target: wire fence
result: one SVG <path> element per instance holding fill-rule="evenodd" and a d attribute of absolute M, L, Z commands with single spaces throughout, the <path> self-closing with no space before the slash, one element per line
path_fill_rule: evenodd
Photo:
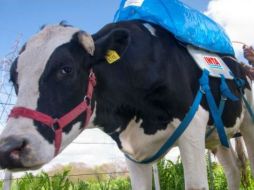
<path fill-rule="evenodd" d="M 75 174 L 71 174 L 67 176 L 69 177 L 73 177 L 88 176 L 92 176 L 107 175 L 112 176 L 110 175 L 114 175 L 118 174 L 117 175 L 127 174 L 130 172 L 128 171 L 113 171 L 111 172 L 106 172 L 90 173 Z M 16 177 L 18 178 L 5 179 L 3 180 L 9 181 L 13 181 L 17 180 L 28 179 L 27 177 Z M 34 180 L 35 179 L 43 178 L 43 176 L 33 176 Z M 48 177 L 51 178 L 56 178 L 60 176 L 57 176 L 49 175 Z"/>
<path fill-rule="evenodd" d="M 0 127 L 4 127 L 10 110 L 13 106 L 16 100 L 16 95 L 15 95 L 13 86 L 10 82 L 10 68 L 13 61 L 14 61 L 18 54 L 20 44 L 20 40 L 22 36 L 23 35 L 19 34 L 15 42 L 9 53 L 1 60 L 0 61 Z"/>
<path fill-rule="evenodd" d="M 70 145 L 80 145 L 89 146 L 85 149 L 91 149 L 89 145 L 96 146 L 103 146 L 105 150 L 105 147 L 111 146 L 107 154 L 107 162 L 99 164 L 96 164 L 92 166 L 86 165 L 86 159 L 83 163 L 77 162 L 73 162 L 75 155 L 66 153 L 61 154 L 58 156 L 67 157 L 69 163 L 61 163 L 61 157 L 58 162 L 57 159 L 52 166 L 48 168 L 36 172 L 32 172 L 33 176 L 33 179 L 44 178 L 39 174 L 46 171 L 47 174 L 54 173 L 62 173 L 66 168 L 71 171 L 67 176 L 71 178 L 73 177 L 77 178 L 79 177 L 92 176 L 96 178 L 102 175 L 108 176 L 110 180 L 113 177 L 114 178 L 118 176 L 128 176 L 129 173 L 123 159 L 123 156 L 113 155 L 117 153 L 109 151 L 113 148 L 118 149 L 116 143 L 104 142 L 106 143 L 100 142 L 82 142 L 75 141 Z M 31 172 L 31 171 L 19 173 L 15 173 L 9 178 L 5 178 L 4 170 L 2 170 L 0 177 L 0 181 L 4 180 L 6 184 L 8 181 L 13 182 L 19 180 L 29 179 L 26 174 Z M 102 165 L 110 166 L 110 168 L 106 171 L 100 170 L 102 169 L 96 170 L 99 168 L 104 166 Z M 100 154 L 98 152 L 96 155 L 92 155 L 94 159 L 103 159 L 96 157 Z M 76 167 L 80 165 L 80 171 L 75 170 L 75 164 L 77 164 Z M 77 157 L 85 155 L 83 150 L 82 153 L 75 156 Z M 52 175 L 46 176 L 50 178 L 54 178 L 58 176 Z M 82 164 L 85 166 L 82 168 Z M 119 167 L 117 166 L 122 165 Z M 74 170 L 71 169 L 74 168 Z"/>

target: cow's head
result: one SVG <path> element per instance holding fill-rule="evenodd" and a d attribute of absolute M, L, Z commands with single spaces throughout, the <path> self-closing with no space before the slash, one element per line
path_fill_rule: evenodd
<path fill-rule="evenodd" d="M 92 37 L 76 28 L 61 25 L 45 26 L 41 31 L 30 39 L 22 49 L 19 55 L 12 65 L 11 70 L 11 80 L 14 84 L 17 95 L 17 102 L 15 107 L 24 107 L 50 116 L 53 118 L 60 118 L 83 101 L 87 91 L 90 70 L 96 62 L 100 61 L 105 62 L 105 54 L 110 47 L 105 44 L 116 44 L 119 48 L 119 33 L 126 32 L 117 30 L 99 37 L 97 45 L 94 41 Z M 55 130 L 43 123 L 27 117 L 10 117 L 5 128 L 0 137 L 0 167 L 11 169 L 33 169 L 39 167 L 53 159 L 55 155 Z M 64 149 L 82 130 L 83 125 L 85 121 L 86 111 L 77 117 L 63 129 L 62 136 L 62 142 L 60 147 L 60 151 Z M 96 105 L 92 100 L 92 106 Z M 116 39 L 112 36 L 118 36 Z"/>

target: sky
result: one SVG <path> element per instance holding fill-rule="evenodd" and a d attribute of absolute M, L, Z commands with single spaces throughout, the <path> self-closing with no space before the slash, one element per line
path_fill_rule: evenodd
<path fill-rule="evenodd" d="M 63 20 L 74 26 L 91 33 L 95 33 L 106 24 L 111 22 L 116 11 L 119 5 L 120 0 L 45 0 L 41 1 L 37 0 L 0 0 L 0 59 L 9 52 L 18 36 L 21 34 L 21 44 L 25 42 L 28 38 L 37 32 L 42 25 L 47 24 L 58 23 Z M 222 25 L 232 40 L 241 41 L 249 45 L 254 45 L 254 14 L 253 14 L 254 1 L 252 0 L 182 0 L 187 4 L 196 9 L 204 13 Z M 67 163 L 72 161 L 85 162 L 90 165 L 94 165 L 99 164 L 105 161 L 123 160 L 123 155 L 117 149 L 109 137 L 95 130 L 90 130 L 82 133 L 80 137 L 72 144 L 49 165 L 46 168 L 57 163 Z M 241 57 L 241 46 L 236 44 L 235 47 L 238 56 Z M 100 142 L 107 144 L 101 145 L 92 145 L 93 142 L 98 143 L 98 138 Z M 173 157 L 178 154 L 176 149 L 175 154 L 171 154 Z M 76 144 L 81 142 L 89 144 Z"/>
<path fill-rule="evenodd" d="M 244 43 L 249 46 L 254 46 L 254 16 L 253 12 L 254 4 L 254 0 L 212 0 L 209 4 L 207 9 L 206 14 L 212 18 L 221 25 L 222 25 L 232 41 L 239 41 Z M 242 45 L 237 44 L 233 43 L 237 57 L 240 59 L 242 58 Z"/>
<path fill-rule="evenodd" d="M 106 24 L 111 22 L 118 7 L 121 0 L 48 0 L 38 1 L 40 0 L 1 0 L 0 3 L 0 59 L 9 52 L 15 41 L 21 34 L 21 43 L 24 43 L 29 37 L 37 32 L 42 25 L 49 24 L 58 23 L 63 20 L 74 26 L 85 30 L 90 33 L 94 33 L 104 26 Z M 208 0 L 183 0 L 193 7 L 202 11 L 207 7 Z"/>

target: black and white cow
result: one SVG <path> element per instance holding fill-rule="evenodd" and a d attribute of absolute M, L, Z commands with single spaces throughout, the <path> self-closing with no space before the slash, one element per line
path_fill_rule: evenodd
<path fill-rule="evenodd" d="M 52 128 L 43 122 L 31 118 L 39 116 L 49 116 L 53 118 L 60 118 L 82 102 L 90 84 L 89 73 L 92 68 L 97 80 L 91 102 L 94 111 L 88 127 L 98 127 L 114 139 L 122 151 L 137 161 L 150 157 L 160 148 L 180 123 L 189 109 L 199 88 L 198 80 L 202 73 L 183 45 L 179 44 L 173 35 L 158 26 L 140 21 L 127 21 L 107 25 L 92 37 L 76 28 L 60 25 L 47 26 L 28 41 L 13 64 L 11 70 L 11 78 L 17 93 L 17 102 L 15 107 L 30 109 L 18 115 L 10 117 L 5 128 L 0 137 L 0 167 L 11 169 L 31 169 L 39 167 L 53 159 L 56 154 L 55 146 L 58 127 Z M 216 155 L 225 169 L 230 190 L 239 189 L 240 181 L 240 172 L 234 152 L 221 146 L 216 131 L 207 139 L 208 144 L 205 144 L 205 136 L 207 125 L 213 125 L 208 109 L 207 103 L 204 98 L 194 118 L 187 129 L 174 145 L 179 147 L 184 167 L 185 183 L 185 189 L 208 189 L 205 153 L 206 146 L 216 151 Z M 252 169 L 254 172 L 254 132 L 252 122 L 241 101 L 233 102 L 228 99 L 222 116 L 227 133 L 230 137 L 240 130 L 245 140 Z M 130 172 L 133 190 L 152 190 L 152 169 L 151 164 L 138 164 L 126 158 Z M 82 130 L 87 112 L 82 112 L 63 129 L 60 151 L 73 141 Z M 236 76 L 246 79 L 239 65 L 230 59 L 225 58 L 224 60 Z M 220 79 L 211 78 L 210 83 L 211 89 L 217 103 L 220 99 L 219 85 Z M 120 59 L 110 65 L 105 58 L 109 50 L 114 50 L 120 55 Z M 236 86 L 233 81 L 227 81 L 230 88 L 236 96 L 240 96 Z M 30 118 L 26 115 L 31 110 L 36 110 L 35 114 Z M 250 88 L 247 84 L 246 91 L 250 92 Z"/>

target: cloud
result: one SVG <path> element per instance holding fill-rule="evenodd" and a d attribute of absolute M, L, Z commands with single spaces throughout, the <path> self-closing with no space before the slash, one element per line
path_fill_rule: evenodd
<path fill-rule="evenodd" d="M 207 11 L 204 13 L 220 24 L 226 31 L 232 41 L 240 41 L 245 43 L 248 45 L 254 45 L 254 15 L 253 11 L 254 9 L 254 0 L 211 0 L 208 5 Z M 242 56 L 242 46 L 238 44 L 234 44 L 234 46 L 237 56 Z"/>

